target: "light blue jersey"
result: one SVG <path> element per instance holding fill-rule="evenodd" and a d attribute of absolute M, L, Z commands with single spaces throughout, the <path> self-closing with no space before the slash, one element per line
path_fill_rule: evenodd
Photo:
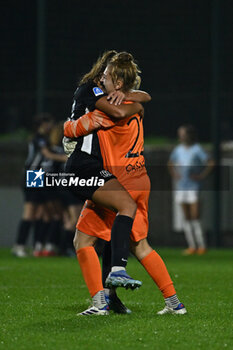
<path fill-rule="evenodd" d="M 191 146 L 187 146 L 182 144 L 174 148 L 170 156 L 170 161 L 175 165 L 176 169 L 180 176 L 180 179 L 175 181 L 175 190 L 194 190 L 196 191 L 200 189 L 200 181 L 195 180 L 190 177 L 195 174 L 199 174 L 202 170 L 201 166 L 205 166 L 209 158 L 207 154 L 199 144 L 195 144 Z"/>

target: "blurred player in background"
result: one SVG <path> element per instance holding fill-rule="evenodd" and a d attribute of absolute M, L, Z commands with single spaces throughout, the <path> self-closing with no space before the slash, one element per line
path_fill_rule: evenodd
<path fill-rule="evenodd" d="M 183 304 L 179 301 L 171 279 L 164 263 L 160 256 L 150 247 L 147 241 L 148 227 L 148 202 L 150 191 L 150 181 L 145 166 L 145 162 L 143 154 L 143 146 L 144 142 L 142 117 L 137 114 L 133 115 L 115 124 L 113 128 L 106 130 L 99 130 L 98 135 L 103 158 L 103 162 L 105 169 L 114 174 L 119 180 L 121 184 L 125 187 L 137 204 L 137 210 L 131 233 L 131 250 L 157 285 L 163 294 L 166 304 L 165 308 L 157 313 L 160 315 L 168 313 L 177 314 L 185 314 L 186 310 Z M 111 230 L 116 214 L 109 210 L 99 206 L 92 202 L 88 201 L 82 212 L 77 225 L 77 230 L 74 242 L 78 255 L 91 250 L 99 237 L 108 241 L 111 239 Z M 111 272 L 111 260 L 103 262 L 104 274 L 103 283 L 106 278 L 105 299 L 103 292 L 103 285 L 100 278 L 100 269 L 99 262 L 92 263 L 86 254 L 86 261 L 80 264 L 84 277 L 86 283 L 93 300 L 93 306 L 79 315 L 107 314 L 106 303 L 112 291 L 108 287 L 116 287 L 121 286 L 118 279 L 114 279 L 114 271 Z M 102 80 L 108 94 L 118 90 L 127 93 L 135 84 L 139 71 L 131 54 L 123 52 L 114 56 L 109 63 L 106 69 Z M 71 122 L 70 130 L 75 125 Z M 92 117 L 95 118 L 95 110 Z"/>
<path fill-rule="evenodd" d="M 48 191 L 49 195 L 48 201 L 46 204 L 46 211 L 50 213 L 50 224 L 47 236 L 45 241 L 46 243 L 42 251 L 41 255 L 46 256 L 53 256 L 59 254 L 70 256 L 74 256 L 75 252 L 73 246 L 73 241 L 75 230 L 76 222 L 84 202 L 81 201 L 69 191 L 65 188 L 58 187 L 54 187 Z M 64 154 L 64 150 L 62 145 L 63 133 L 63 123 L 59 123 L 51 129 L 50 140 L 50 148 L 53 153 L 63 155 L 63 162 L 59 161 L 55 161 L 51 159 L 47 159 L 47 162 L 43 166 L 43 170 L 50 173 L 57 173 L 61 174 L 64 173 L 65 163 L 68 157 Z"/>
<path fill-rule="evenodd" d="M 184 215 L 183 228 L 188 247 L 183 253 L 186 255 L 191 255 L 196 253 L 200 255 L 206 253 L 206 246 L 202 226 L 200 220 L 200 196 L 201 182 L 211 171 L 214 165 L 214 163 L 200 145 L 197 141 L 197 132 L 193 125 L 184 125 L 179 127 L 178 132 L 178 136 L 180 143 L 172 152 L 169 159 L 168 166 L 169 171 L 174 182 L 175 189 L 174 198 L 176 202 L 181 206 Z"/>
<path fill-rule="evenodd" d="M 34 227 L 34 233 L 35 255 L 37 255 L 37 251 L 41 251 L 42 247 L 41 243 L 45 234 L 48 230 L 49 220 L 47 216 L 47 212 L 44 210 L 44 206 L 48 199 L 48 193 L 46 189 L 30 188 L 26 188 L 26 170 L 40 170 L 43 166 L 44 162 L 53 161 L 63 162 L 67 159 L 65 155 L 57 154 L 53 153 L 50 148 L 49 136 L 51 131 L 54 126 L 54 119 L 49 113 L 43 113 L 36 116 L 34 121 L 35 127 L 34 125 L 35 132 L 28 146 L 28 154 L 25 165 L 23 180 L 24 200 L 24 204 L 22 218 L 19 224 L 16 240 L 16 243 L 11 252 L 18 257 L 23 257 L 27 256 L 25 249 L 25 247 L 31 228 Z"/>

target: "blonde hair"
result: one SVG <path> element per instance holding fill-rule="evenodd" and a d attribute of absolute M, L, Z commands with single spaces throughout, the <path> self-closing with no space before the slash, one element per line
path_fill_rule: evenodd
<path fill-rule="evenodd" d="M 139 88 L 141 80 L 139 73 L 141 73 L 140 69 L 139 68 L 135 62 L 133 56 L 129 53 L 125 52 L 121 52 L 117 54 L 111 59 L 111 60 L 108 65 L 111 69 L 110 73 L 114 84 L 115 83 L 120 79 L 123 83 L 123 87 L 122 90 L 126 92 L 134 88 Z"/>
<path fill-rule="evenodd" d="M 80 79 L 79 85 L 86 83 L 91 80 L 96 82 L 97 83 L 100 79 L 101 78 L 104 71 L 109 62 L 117 53 L 115 50 L 110 50 L 104 52 L 93 65 L 91 70 Z"/>

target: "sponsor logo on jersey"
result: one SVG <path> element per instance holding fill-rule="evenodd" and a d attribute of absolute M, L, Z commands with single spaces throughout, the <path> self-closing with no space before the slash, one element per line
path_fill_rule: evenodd
<path fill-rule="evenodd" d="M 144 160 L 140 162 L 138 160 L 134 165 L 130 164 L 127 165 L 126 168 L 127 173 L 129 173 L 133 171 L 133 172 L 141 170 L 145 167 L 145 162 Z"/>
<path fill-rule="evenodd" d="M 26 179 L 26 187 L 36 188 L 43 187 L 44 187 L 44 176 L 45 172 L 41 169 L 39 170 L 27 170 Z"/>
<path fill-rule="evenodd" d="M 94 86 L 93 91 L 96 97 L 97 96 L 104 94 L 104 93 L 99 87 L 95 87 Z"/>

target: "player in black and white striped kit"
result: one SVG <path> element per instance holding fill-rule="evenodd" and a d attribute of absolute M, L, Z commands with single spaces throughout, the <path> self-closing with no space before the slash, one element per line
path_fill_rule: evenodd
<path fill-rule="evenodd" d="M 39 236 L 46 231 L 45 229 L 46 223 L 41 221 L 44 214 L 43 205 L 48 199 L 49 194 L 44 188 L 26 188 L 26 170 L 39 170 L 48 159 L 51 159 L 57 161 L 65 161 L 65 156 L 51 152 L 49 142 L 49 135 L 54 124 L 53 117 L 47 113 L 42 113 L 35 118 L 35 132 L 34 136 L 29 143 L 28 150 L 28 155 L 25 164 L 22 188 L 23 186 L 24 200 L 24 204 L 22 218 L 19 224 L 16 239 L 16 243 L 11 252 L 18 257 L 24 257 L 27 255 L 25 251 L 25 245 L 27 241 L 31 227 L 34 226 L 35 234 L 35 241 L 37 241 Z"/>

